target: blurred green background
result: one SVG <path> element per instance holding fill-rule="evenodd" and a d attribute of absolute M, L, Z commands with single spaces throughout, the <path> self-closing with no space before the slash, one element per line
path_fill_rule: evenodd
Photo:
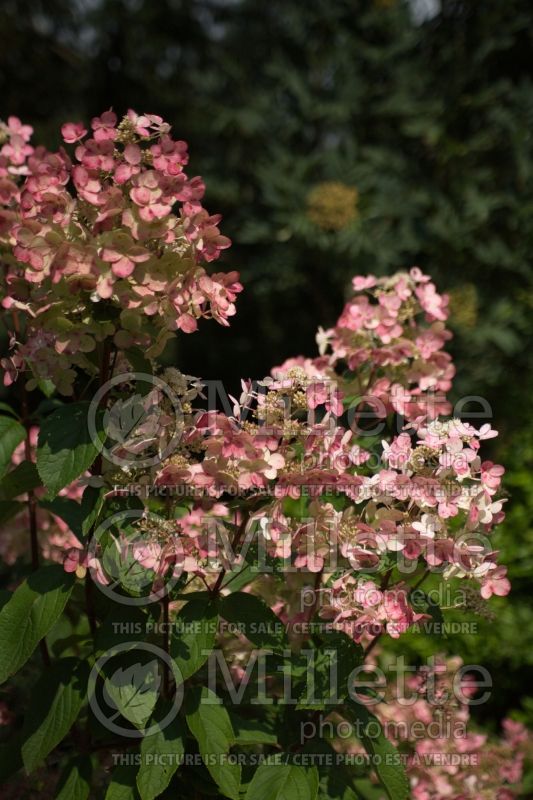
<path fill-rule="evenodd" d="M 222 231 L 234 240 L 220 267 L 240 269 L 245 288 L 230 330 L 206 323 L 194 337 L 181 337 L 176 358 L 182 370 L 208 378 L 221 378 L 235 392 L 239 377 L 260 377 L 288 356 L 315 353 L 314 335 L 318 324 L 329 326 L 337 317 L 352 275 L 372 271 L 383 275 L 417 263 L 452 295 L 453 352 L 458 370 L 454 399 L 469 393 L 486 397 L 492 406 L 494 425 L 502 434 L 489 453 L 508 467 L 506 487 L 511 496 L 508 517 L 495 539 L 513 579 L 513 594 L 495 602 L 496 622 L 480 621 L 478 635 L 411 641 L 417 659 L 442 649 L 487 666 L 496 684 L 490 703 L 475 710 L 476 719 L 493 727 L 509 711 L 533 726 L 533 601 L 530 589 L 533 575 L 533 420 L 531 416 L 533 301 L 533 4 L 526 0 L 220 0 L 3 0 L 0 8 L 0 117 L 16 114 L 35 127 L 35 139 L 57 148 L 61 122 L 89 118 L 111 106 L 120 114 L 129 108 L 163 115 L 191 146 L 190 173 L 206 177 L 208 210 L 223 213 Z"/>

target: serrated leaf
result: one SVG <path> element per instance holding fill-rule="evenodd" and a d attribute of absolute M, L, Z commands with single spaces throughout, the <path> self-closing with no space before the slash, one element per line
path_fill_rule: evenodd
<path fill-rule="evenodd" d="M 84 513 L 81 507 L 80 503 L 70 498 L 64 497 L 56 497 L 52 500 L 40 500 L 39 506 L 58 517 L 65 522 L 74 535 L 82 542 L 81 529 Z"/>
<path fill-rule="evenodd" d="M 44 638 L 62 613 L 75 583 L 72 574 L 66 574 L 61 565 L 48 565 L 39 569 L 20 585 L 0 612 L 0 640 L 2 644 L 0 651 L 0 684 L 16 672 L 29 658 L 40 640 Z"/>
<path fill-rule="evenodd" d="M 320 756 L 317 766 L 319 774 L 319 784 L 318 797 L 322 800 L 364 800 L 367 795 L 361 795 L 355 789 L 355 780 L 354 776 L 359 771 L 353 769 L 347 764 L 338 763 L 337 753 L 328 740 L 319 737 L 311 740 L 304 747 L 303 752 Z M 335 768 L 330 767 L 335 762 Z"/>
<path fill-rule="evenodd" d="M 112 406 L 104 412 L 103 423 L 106 433 L 113 442 L 123 444 L 131 440 L 137 430 L 143 423 L 147 421 L 152 410 L 151 406 L 147 407 L 142 394 L 137 392 L 136 393 L 117 400 Z"/>
<path fill-rule="evenodd" d="M 124 667 L 118 667 L 111 676 L 106 677 L 104 684 L 104 694 L 106 701 L 118 711 L 126 719 L 139 728 L 144 727 L 152 714 L 158 699 L 161 680 L 157 658 L 145 663 L 136 662 Z"/>
<path fill-rule="evenodd" d="M 11 417 L 0 416 L 0 477 L 3 476 L 8 466 L 10 465 L 12 456 L 15 449 L 26 437 L 26 430 L 19 422 Z"/>
<path fill-rule="evenodd" d="M 308 665 L 306 677 L 306 686 L 299 699 L 297 710 L 310 709 L 318 710 L 330 707 L 336 703 L 342 703 L 349 694 L 348 679 L 352 671 L 362 663 L 363 653 L 361 646 L 355 643 L 351 638 L 341 631 L 332 631 L 324 635 L 324 640 L 320 647 L 313 650 L 313 658 Z"/>
<path fill-rule="evenodd" d="M 240 626 L 242 633 L 255 645 L 259 648 L 279 652 L 288 647 L 284 625 L 281 621 L 265 602 L 256 596 L 245 592 L 235 592 L 220 599 L 220 615 L 229 622 Z"/>
<path fill-rule="evenodd" d="M 203 593 L 191 600 L 183 607 L 174 619 L 170 644 L 170 653 L 184 681 L 198 671 L 206 661 L 214 645 L 218 624 L 218 613 L 216 604 L 207 593 Z"/>
<path fill-rule="evenodd" d="M 0 501 L 0 524 L 3 524 L 12 518 L 20 512 L 27 508 L 26 504 L 13 500 L 9 500 L 7 501 Z"/>
<path fill-rule="evenodd" d="M 80 533 L 83 538 L 87 537 L 89 533 L 96 523 L 104 504 L 105 498 L 105 492 L 100 488 L 95 488 L 87 485 L 82 496 L 81 504 L 83 519 Z"/>
<path fill-rule="evenodd" d="M 142 800 L 153 800 L 161 794 L 168 786 L 179 765 L 179 757 L 185 753 L 185 740 L 186 730 L 183 721 L 176 717 L 167 725 L 150 736 L 145 736 L 141 743 L 141 765 L 136 777 L 138 791 Z M 163 719 L 170 709 L 166 703 L 150 722 L 150 726 Z"/>
<path fill-rule="evenodd" d="M 264 720 L 259 721 L 256 719 L 249 720 L 230 712 L 230 718 L 234 732 L 236 744 L 241 745 L 264 744 L 278 744 L 278 738 L 271 725 Z"/>
<path fill-rule="evenodd" d="M 39 505 L 64 521 L 79 541 L 83 543 L 89 530 L 92 526 L 100 511 L 103 503 L 103 493 L 98 489 L 88 486 L 84 491 L 81 503 L 66 497 L 57 497 L 52 500 L 40 500 Z"/>
<path fill-rule="evenodd" d="M 234 571 L 228 571 L 222 584 L 223 589 L 227 584 L 231 583 L 231 591 L 234 592 L 241 590 L 255 579 L 257 578 L 257 573 L 249 563 L 244 566 Z"/>
<path fill-rule="evenodd" d="M 241 770 L 239 765 L 216 759 L 213 762 L 213 755 L 220 757 L 228 754 L 231 746 L 235 743 L 235 736 L 227 710 L 220 704 L 215 694 L 208 689 L 197 687 L 186 695 L 186 716 L 187 724 L 192 734 L 198 743 L 199 751 L 211 776 L 218 786 L 222 794 L 232 800 L 238 800 L 240 784 Z"/>
<path fill-rule="evenodd" d="M 53 499 L 59 491 L 83 474 L 94 463 L 99 451 L 89 432 L 87 422 L 90 403 L 86 402 L 69 404 L 57 409 L 44 419 L 39 434 L 37 453 L 37 468 L 42 481 L 48 491 L 48 499 Z M 101 429 L 98 433 L 103 436 Z"/>
<path fill-rule="evenodd" d="M 12 470 L 8 472 L 3 476 L 0 487 L 0 501 L 8 501 L 37 488 L 42 485 L 35 464 L 29 461 L 23 461 Z"/>
<path fill-rule="evenodd" d="M 357 724 L 356 733 L 360 738 L 367 752 L 372 758 L 372 765 L 382 786 L 386 791 L 390 800 L 407 800 L 410 793 L 409 781 L 396 748 L 385 735 L 378 719 L 364 706 L 350 700 L 345 707 L 345 713 Z M 376 731 L 375 735 L 371 735 L 372 730 Z"/>
<path fill-rule="evenodd" d="M 136 777 L 137 767 L 129 765 L 122 765 L 115 768 L 112 774 L 110 782 L 105 795 L 105 800 L 138 800 L 139 797 L 136 786 Z"/>
<path fill-rule="evenodd" d="M 65 767 L 62 773 L 56 789 L 55 800 L 85 800 L 89 797 L 91 776 L 92 772 L 92 765 L 90 756 L 86 755 L 76 757 L 70 760 Z"/>
<path fill-rule="evenodd" d="M 32 691 L 29 708 L 25 716 L 23 730 L 22 758 L 27 773 L 32 772 L 63 739 L 76 719 L 86 696 L 89 667 L 87 663 L 74 658 L 67 658 L 56 662 L 44 672 Z"/>
<path fill-rule="evenodd" d="M 264 763 L 257 769 L 247 789 L 245 800 L 315 800 L 318 791 L 319 779 L 316 767 L 307 768 L 299 765 L 271 763 Z"/>
<path fill-rule="evenodd" d="M 127 606 L 117 603 L 112 606 L 96 633 L 95 640 L 95 649 L 99 652 L 104 652 L 124 643 L 131 642 L 133 649 L 136 641 L 146 640 L 148 618 L 144 610 L 136 606 Z"/>

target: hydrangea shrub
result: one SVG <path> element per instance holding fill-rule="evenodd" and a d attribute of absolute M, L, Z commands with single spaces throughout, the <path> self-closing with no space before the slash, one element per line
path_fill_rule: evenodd
<path fill-rule="evenodd" d="M 65 144 L 56 154 L 31 143 L 32 129 L 13 117 L 0 126 L 0 234 L 3 318 L 10 337 L 10 352 L 2 362 L 5 383 L 20 398 L 13 407 L 3 404 L 0 426 L 2 556 L 16 576 L 0 610 L 0 679 L 6 688 L 3 721 L 14 732 L 3 751 L 3 769 L 14 794 L 37 774 L 52 798 L 226 797 L 235 800 L 313 800 L 317 798 L 514 798 L 530 743 L 528 732 L 509 719 L 502 739 L 481 755 L 487 737 L 467 730 L 468 705 L 481 685 L 456 661 L 443 658 L 408 677 L 410 696 L 379 693 L 370 673 L 387 666 L 386 641 L 439 622 L 443 611 L 422 587 L 427 579 L 452 588 L 463 607 L 482 611 L 492 595 L 506 595 L 511 587 L 490 540 L 493 527 L 503 520 L 502 467 L 483 457 L 484 442 L 497 435 L 488 422 L 474 426 L 447 399 L 455 371 L 447 351 L 447 300 L 417 266 L 390 277 L 359 276 L 334 328 L 318 331 L 316 358 L 292 357 L 261 380 L 243 380 L 240 397 L 160 362 L 165 345 L 173 336 L 195 332 L 202 317 L 227 326 L 242 288 L 237 272 L 212 272 L 210 265 L 230 243 L 203 205 L 204 182 L 187 176 L 188 150 L 159 116 L 129 111 L 120 122 L 112 110 L 92 120 L 90 133 L 81 123 L 66 123 L 61 130 Z M 22 716 L 9 704 L 29 676 L 34 682 Z M 433 735 L 431 723 L 452 718 L 452 730 Z M 388 722 L 405 723 L 390 732 Z"/>

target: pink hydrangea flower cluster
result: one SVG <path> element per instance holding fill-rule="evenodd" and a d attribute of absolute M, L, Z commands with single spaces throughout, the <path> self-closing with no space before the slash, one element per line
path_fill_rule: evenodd
<path fill-rule="evenodd" d="M 75 146 L 72 159 L 62 147 L 56 154 L 27 143 L 32 130 L 12 117 L 0 130 L 0 139 L 6 139 L 0 151 L 0 238 L 8 251 L 2 302 L 3 308 L 26 313 L 29 322 L 25 343 L 14 340 L 14 357 L 4 364 L 9 382 L 24 368 L 32 370 L 35 380 L 51 378 L 62 393 L 70 393 L 76 367 L 93 373 L 96 369 L 93 356 L 98 343 L 111 336 L 122 351 L 135 344 L 143 347 L 149 358 L 157 355 L 174 331 L 194 332 L 201 317 L 212 317 L 225 326 L 235 311 L 235 298 L 242 288 L 235 272 L 208 275 L 203 265 L 215 260 L 231 241 L 219 232 L 220 215 L 209 215 L 200 202 L 206 189 L 201 178 L 186 176 L 187 143 L 171 138 L 169 125 L 156 115 L 139 115 L 130 110 L 120 123 L 112 110 L 92 119 L 90 136 L 80 123 L 66 123 L 61 130 L 66 143 Z"/>
<path fill-rule="evenodd" d="M 20 183 L 28 173 L 27 160 L 29 156 L 33 154 L 33 148 L 29 143 L 33 130 L 30 126 L 23 125 L 17 117 L 11 116 L 6 123 L 0 120 L 0 246 L 3 250 L 9 244 L 10 230 L 17 218 L 17 211 L 20 200 Z"/>
<path fill-rule="evenodd" d="M 317 338 L 320 354 L 319 358 L 290 360 L 274 371 L 274 375 L 282 374 L 286 367 L 300 365 L 309 373 L 337 379 L 340 370 L 344 374 L 343 388 L 345 396 L 361 398 L 361 406 L 371 408 L 381 419 L 393 411 L 409 419 L 424 418 L 449 413 L 450 407 L 445 396 L 450 389 L 455 370 L 450 357 L 442 348 L 452 335 L 446 328 L 448 297 L 437 294 L 435 286 L 416 266 L 408 272 L 400 272 L 388 278 L 355 277 L 352 282 L 354 294 L 346 304 L 335 326 L 328 330 L 320 329 Z"/>
<path fill-rule="evenodd" d="M 314 359 L 294 359 L 273 371 L 273 377 L 259 382 L 243 381 L 241 397 L 233 399 L 233 412 L 207 411 L 196 405 L 201 397 L 200 383 L 171 370 L 161 374 L 188 403 L 176 445 L 157 467 L 135 477 L 142 485 L 171 490 L 186 499 L 187 514 L 175 524 L 172 544 L 165 529 L 158 545 L 165 569 L 154 569 L 156 578 L 173 565 L 205 580 L 221 560 L 213 553 L 213 534 L 201 515 L 215 517 L 230 539 L 236 513 L 246 530 L 283 569 L 305 570 L 318 576 L 325 591 L 318 608 L 320 615 L 359 641 L 383 631 L 396 638 L 424 616 L 411 605 L 406 576 L 427 570 L 474 583 L 484 600 L 508 593 L 511 587 L 490 540 L 491 531 L 504 517 L 500 486 L 504 469 L 481 457 L 482 443 L 498 434 L 486 423 L 478 429 L 460 419 L 435 417 L 436 405 L 429 401 L 436 386 L 443 393 L 452 370 L 449 358 L 439 351 L 448 334 L 439 326 L 438 359 L 426 368 L 418 345 L 434 324 L 442 325 L 446 306 L 418 269 L 378 283 L 389 288 L 377 297 L 401 295 L 410 310 L 377 335 L 367 315 L 370 381 L 364 376 L 362 383 L 377 388 L 390 417 L 391 410 L 408 417 L 400 433 L 386 432 L 380 445 L 358 425 L 361 405 L 372 407 L 372 396 L 361 400 L 362 389 L 351 402 L 355 380 L 348 351 Z M 133 449 L 152 424 L 145 414 L 142 430 L 130 432 L 131 440 L 120 443 L 124 452 Z M 390 320 L 389 304 L 373 303 L 379 321 Z M 165 415 L 165 433 L 173 410 L 159 401 L 156 413 Z M 382 579 L 387 571 L 395 572 L 385 591 Z M 412 398 L 399 406 L 396 401 L 402 391 Z M 436 407 L 448 407 L 444 393 Z M 389 357 L 401 349 L 406 357 Z M 389 303 L 396 311 L 402 303 Z"/>
<path fill-rule="evenodd" d="M 434 664 L 406 677 L 407 696 L 403 696 L 394 683 L 389 686 L 386 701 L 375 709 L 383 724 L 388 737 L 407 751 L 407 770 L 414 800 L 484 800 L 489 797 L 495 800 L 512 800 L 519 795 L 525 758 L 530 759 L 533 752 L 533 741 L 530 733 L 522 724 L 511 719 L 503 720 L 501 739 L 491 739 L 486 735 L 469 729 L 469 697 L 476 693 L 466 673 L 460 687 L 454 681 L 462 664 L 460 658 L 446 659 L 440 657 Z"/>
<path fill-rule="evenodd" d="M 97 518 L 88 536 L 77 540 L 65 521 L 51 513 L 42 488 L 28 490 L 28 507 L 11 517 L 1 553 L 10 562 L 18 556 L 17 531 L 38 525 L 43 555 L 83 580 L 88 572 L 104 591 L 162 593 L 181 580 L 180 591 L 205 590 L 224 595 L 245 564 L 251 542 L 257 545 L 258 571 L 245 574 L 244 590 L 266 598 L 293 641 L 303 638 L 295 623 L 316 623 L 348 633 L 357 642 L 369 642 L 367 657 L 382 633 L 397 639 L 428 614 L 415 605 L 413 590 L 431 573 L 471 583 L 469 604 L 478 612 L 492 595 L 507 595 L 511 586 L 490 539 L 494 527 L 503 520 L 502 467 L 482 457 L 483 443 L 498 434 L 487 423 L 477 428 L 451 415 L 447 396 L 455 370 L 444 347 L 451 334 L 446 330 L 447 300 L 417 267 L 387 278 L 355 277 L 353 291 L 335 326 L 318 334 L 319 355 L 289 359 L 262 381 L 243 381 L 241 395 L 224 411 L 203 408 L 203 382 L 174 368 L 159 370 L 155 360 L 174 331 L 194 332 L 200 318 L 212 318 L 227 326 L 241 288 L 237 272 L 208 274 L 206 268 L 231 242 L 219 232 L 220 215 L 211 215 L 201 206 L 205 188 L 201 178 L 186 176 L 187 144 L 171 137 L 169 125 L 159 116 L 129 111 L 120 122 L 112 110 L 92 119 L 90 132 L 80 123 L 65 123 L 61 133 L 72 154 L 30 145 L 32 130 L 13 116 L 0 125 L 0 247 L 4 264 L 2 302 L 6 320 L 12 321 L 11 356 L 3 361 L 7 384 L 30 371 L 29 389 L 48 379 L 60 393 L 70 395 L 80 371 L 101 381 L 94 405 L 101 411 L 107 439 L 91 470 L 59 493 L 77 503 L 88 483 L 102 505 L 134 490 L 140 499 L 131 522 Z M 469 719 L 467 702 L 447 700 L 448 664 L 439 663 L 437 704 L 424 697 L 430 674 L 412 676 L 410 685 L 423 696 L 407 705 L 394 698 L 377 711 L 383 722 L 404 722 L 407 731 L 420 722 L 424 735 L 415 738 L 386 730 L 407 755 L 414 800 L 479 800 L 483 797 L 512 800 L 530 738 L 519 723 L 504 722 L 504 740 L 495 744 L 478 734 L 432 736 L 431 723 L 445 714 L 464 727 Z M 132 347 L 141 348 L 154 368 L 152 391 L 138 395 L 133 383 L 108 381 L 132 370 Z M 232 675 L 242 679 L 251 644 L 244 634 L 234 637 Z M 32 462 L 37 435 L 23 410 L 28 440 L 14 452 L 12 470 L 25 455 Z M 427 763 L 435 751 L 443 755 L 467 754 L 478 758 L 475 770 L 448 759 Z M 312 588 L 313 603 L 303 610 L 301 588 Z"/>

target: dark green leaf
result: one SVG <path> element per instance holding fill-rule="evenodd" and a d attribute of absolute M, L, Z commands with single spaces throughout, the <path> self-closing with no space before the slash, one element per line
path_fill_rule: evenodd
<path fill-rule="evenodd" d="M 263 744 L 277 744 L 278 738 L 271 725 L 264 720 L 259 721 L 256 719 L 249 720 L 230 712 L 230 718 L 234 732 L 236 744 L 242 745 Z"/>
<path fill-rule="evenodd" d="M 39 505 L 64 521 L 82 544 L 100 511 L 103 503 L 103 496 L 101 490 L 88 486 L 84 491 L 81 503 L 67 497 L 57 497 L 52 500 L 41 500 Z"/>
<path fill-rule="evenodd" d="M 159 690 L 161 679 L 158 660 L 154 657 L 149 660 L 144 658 L 145 652 L 141 660 L 133 653 L 125 653 L 121 660 L 123 666 L 116 667 L 110 675 L 105 678 L 104 691 L 106 702 L 115 707 L 123 717 L 139 728 L 144 728 L 153 712 L 159 696 Z"/>
<path fill-rule="evenodd" d="M 367 752 L 372 759 L 372 763 L 381 785 L 386 790 L 390 800 L 407 800 L 410 793 L 408 780 L 399 754 L 395 747 L 385 735 L 378 719 L 363 705 L 350 700 L 345 707 L 345 712 L 356 727 L 355 732 L 362 742 Z"/>
<path fill-rule="evenodd" d="M 34 463 L 27 461 L 23 461 L 12 470 L 6 473 L 2 479 L 0 489 L 0 501 L 6 501 L 11 500 L 19 496 L 35 489 L 42 485 Z"/>
<path fill-rule="evenodd" d="M 105 800 L 138 800 L 139 797 L 136 786 L 136 777 L 137 767 L 129 765 L 117 766 L 112 774 L 110 782 L 105 796 Z"/>
<path fill-rule="evenodd" d="M 141 744 L 141 764 L 137 776 L 137 787 L 142 800 L 153 800 L 161 794 L 168 786 L 172 777 L 179 765 L 179 759 L 185 751 L 185 739 L 186 731 L 183 721 L 176 717 L 167 725 L 153 734 L 144 737 Z M 158 721 L 163 719 L 169 711 L 169 707 L 166 703 L 161 708 L 151 720 L 150 726 Z"/>
<path fill-rule="evenodd" d="M 112 605 L 107 615 L 98 629 L 95 638 L 95 647 L 97 651 L 103 652 L 126 642 L 131 642 L 133 648 L 136 641 L 146 640 L 148 619 L 147 615 L 141 608 L 134 606 L 127 606 L 117 603 Z"/>
<path fill-rule="evenodd" d="M 231 746 L 235 743 L 235 736 L 228 713 L 213 692 L 206 688 L 196 688 L 186 695 L 186 718 L 188 727 L 198 743 L 200 753 L 209 772 L 223 794 L 233 800 L 238 800 L 240 783 L 241 767 L 235 764 L 231 764 L 213 757 L 220 757 L 228 754 Z"/>
<path fill-rule="evenodd" d="M 4 402 L 0 402 L 0 411 L 10 414 L 16 418 L 16 419 L 20 419 L 16 411 L 9 406 L 8 404 Z"/>
<path fill-rule="evenodd" d="M 27 508 L 26 504 L 13 500 L 7 501 L 0 501 L 0 524 L 2 524 L 13 518 L 17 514 L 26 508 Z"/>
<path fill-rule="evenodd" d="M 235 592 L 223 598 L 220 603 L 220 615 L 230 623 L 238 625 L 241 632 L 255 645 L 259 648 L 279 652 L 288 647 L 284 625 L 264 601 L 254 595 L 243 592 Z"/>
<path fill-rule="evenodd" d="M 88 429 L 89 402 L 69 404 L 57 409 L 44 419 L 40 429 L 37 453 L 37 469 L 42 480 L 48 491 L 48 498 L 53 499 L 59 491 L 77 478 L 91 466 L 97 457 L 99 450 Z M 97 433 L 103 437 L 101 430 Z"/>
<path fill-rule="evenodd" d="M 52 500 L 41 500 L 39 503 L 40 507 L 50 512 L 65 522 L 80 542 L 82 542 L 81 529 L 84 517 L 84 512 L 80 504 L 76 501 L 72 499 L 64 497 L 56 497 Z"/>
<path fill-rule="evenodd" d="M 181 609 L 174 621 L 170 645 L 170 653 L 184 681 L 196 672 L 204 664 L 213 648 L 218 625 L 218 613 L 216 605 L 207 593 L 191 600 Z"/>
<path fill-rule="evenodd" d="M 307 768 L 299 765 L 271 763 L 265 763 L 257 769 L 249 785 L 244 800 L 315 800 L 318 790 L 318 773 L 316 767 Z"/>
<path fill-rule="evenodd" d="M 70 595 L 74 582 L 73 574 L 67 574 L 61 565 L 49 565 L 39 569 L 18 587 L 9 601 L 0 612 L 0 681 L 2 683 L 22 666 L 32 654 L 39 641 L 44 638 L 62 613 Z"/>
<path fill-rule="evenodd" d="M 70 760 L 65 767 L 60 778 L 56 791 L 55 800 L 87 800 L 90 792 L 90 785 L 92 770 L 92 765 L 90 756 L 79 756 Z"/>
<path fill-rule="evenodd" d="M 300 697 L 297 709 L 322 709 L 344 701 L 349 694 L 348 679 L 352 671 L 362 663 L 363 653 L 362 648 L 343 632 L 333 631 L 326 634 L 320 647 L 313 650 L 313 657 L 308 664 L 305 688 Z"/>
<path fill-rule="evenodd" d="M 0 477 L 3 476 L 7 468 L 11 462 L 12 455 L 15 449 L 26 437 L 26 430 L 19 422 L 11 417 L 6 417 L 2 416 L 0 419 Z"/>
<path fill-rule="evenodd" d="M 29 773 L 42 763 L 46 757 L 65 737 L 77 717 L 82 705 L 86 698 L 89 668 L 87 663 L 74 658 L 67 658 L 56 662 L 44 672 L 32 691 L 28 710 L 24 720 L 22 754 L 25 769 Z"/>

